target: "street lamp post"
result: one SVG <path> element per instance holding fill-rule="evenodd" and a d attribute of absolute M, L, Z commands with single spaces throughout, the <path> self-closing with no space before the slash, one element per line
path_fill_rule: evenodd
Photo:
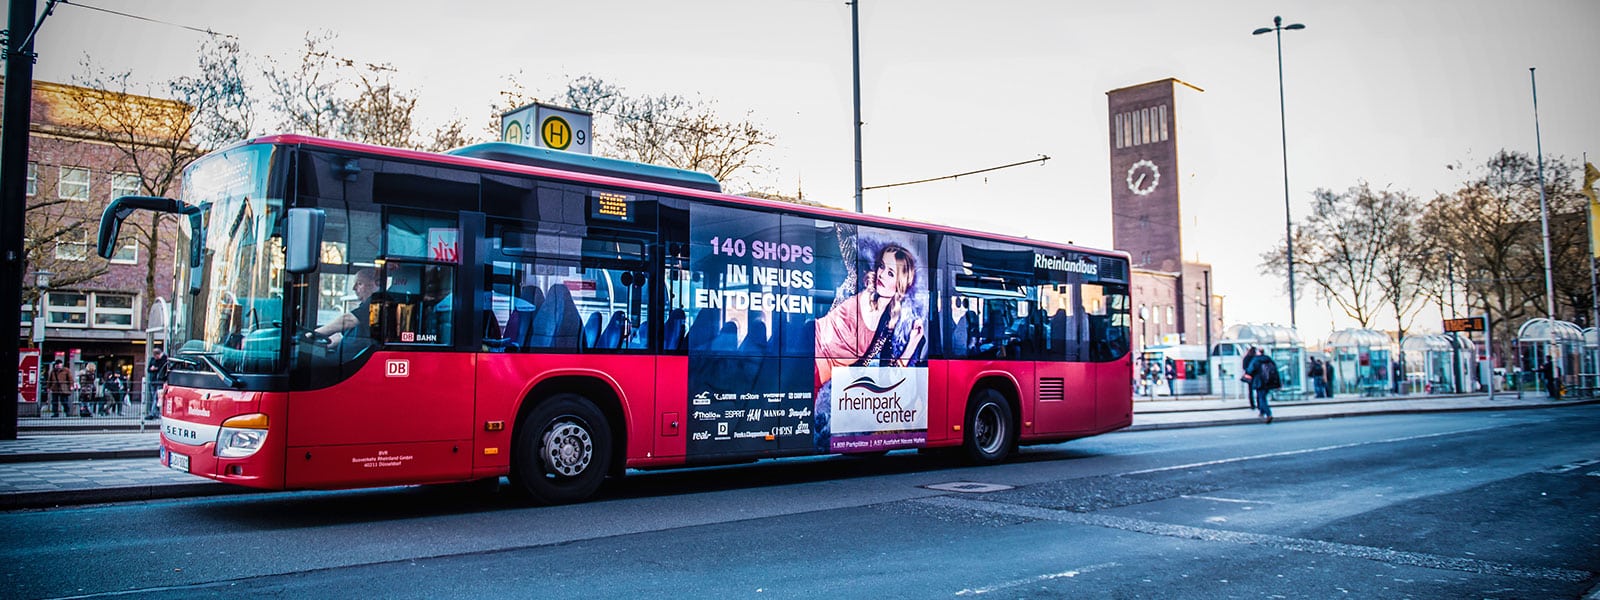
<path fill-rule="evenodd" d="M 43 343 L 45 339 L 44 327 L 46 322 L 44 311 L 46 306 L 46 295 L 53 272 L 45 270 L 39 270 L 34 272 L 35 280 L 35 286 L 38 291 L 35 306 L 32 328 L 32 340 L 40 351 L 40 357 L 41 365 L 44 358 Z"/>
<path fill-rule="evenodd" d="M 1303 24 L 1297 23 L 1284 26 L 1280 15 L 1273 18 L 1274 26 L 1270 28 L 1263 27 L 1252 31 L 1253 36 L 1273 32 L 1277 41 L 1278 75 L 1280 94 L 1280 126 L 1282 138 L 1286 233 L 1290 319 L 1291 328 L 1296 328 L 1295 305 L 1294 261 L 1292 233 L 1292 220 L 1290 214 L 1290 197 L 1287 166 L 1286 117 L 1285 111 L 1281 35 L 1282 30 L 1298 30 L 1306 28 Z"/>
<path fill-rule="evenodd" d="M 38 416 L 42 416 L 47 403 L 53 404 L 54 400 L 53 396 L 54 390 L 50 390 L 47 381 L 48 371 L 47 354 L 44 347 L 46 322 L 45 309 L 47 305 L 46 296 L 53 273 L 46 270 L 36 270 L 34 275 L 37 292 L 33 317 L 31 337 L 38 352 L 38 374 L 35 385 L 35 399 L 39 412 Z"/>

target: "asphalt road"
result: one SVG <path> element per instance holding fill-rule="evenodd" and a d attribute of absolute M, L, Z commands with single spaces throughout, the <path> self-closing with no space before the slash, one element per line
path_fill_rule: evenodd
<path fill-rule="evenodd" d="M 878 459 L 830 458 L 639 474 L 605 488 L 601 500 L 577 506 L 525 507 L 506 495 L 427 487 L 182 499 L 0 513 L 0 583 L 16 598 L 85 596 L 381 598 L 814 597 L 1435 598 L 1580 598 L 1596 586 L 1600 561 L 1600 408 L 1584 406 L 1546 410 L 1402 415 L 1126 433 L 1025 450 L 1018 461 L 995 467 L 965 468 L 944 458 L 898 452 Z M 950 492 L 922 486 L 959 483 L 1011 486 L 996 492 Z"/>

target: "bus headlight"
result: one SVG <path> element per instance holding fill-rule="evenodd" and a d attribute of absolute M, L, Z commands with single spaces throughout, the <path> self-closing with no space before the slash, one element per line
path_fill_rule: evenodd
<path fill-rule="evenodd" d="M 268 417 L 263 414 L 251 414 L 234 417 L 224 421 L 218 433 L 216 452 L 218 457 L 234 458 L 251 456 L 261 448 L 268 434 Z"/>

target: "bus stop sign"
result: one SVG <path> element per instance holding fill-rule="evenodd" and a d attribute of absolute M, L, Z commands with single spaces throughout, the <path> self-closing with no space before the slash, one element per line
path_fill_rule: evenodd
<path fill-rule="evenodd" d="M 1482 332 L 1486 330 L 1484 322 L 1484 317 L 1479 316 L 1477 317 L 1472 317 L 1452 319 L 1445 319 L 1443 322 L 1443 330 L 1448 333 L 1463 332 Z"/>

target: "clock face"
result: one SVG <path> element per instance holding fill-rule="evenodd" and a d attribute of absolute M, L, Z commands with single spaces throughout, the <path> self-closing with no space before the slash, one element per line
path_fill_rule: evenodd
<path fill-rule="evenodd" d="M 1158 168 L 1152 161 L 1146 159 L 1135 162 L 1128 171 L 1126 182 L 1129 189 L 1134 193 L 1141 196 L 1148 195 L 1156 189 L 1160 176 Z"/>

